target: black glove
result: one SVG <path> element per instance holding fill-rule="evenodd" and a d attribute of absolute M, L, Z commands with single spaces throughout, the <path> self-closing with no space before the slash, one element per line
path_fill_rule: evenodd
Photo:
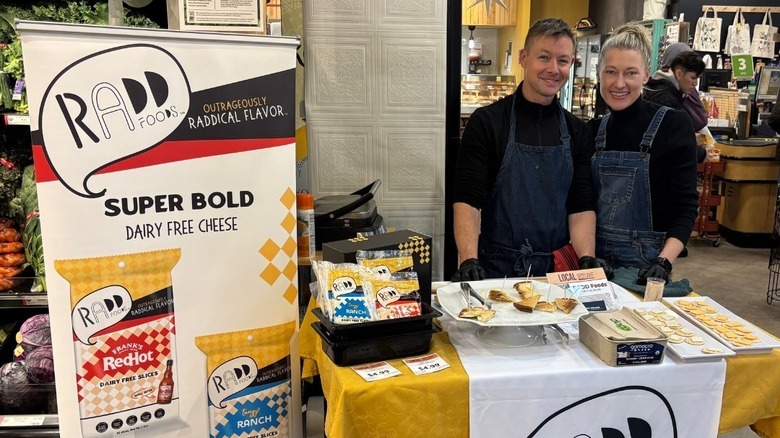
<path fill-rule="evenodd" d="M 642 285 L 646 285 L 647 281 L 647 278 L 654 277 L 664 279 L 666 283 L 668 283 L 670 274 L 672 270 L 672 264 L 665 258 L 659 256 L 656 260 L 639 270 L 637 284 Z"/>
<path fill-rule="evenodd" d="M 579 259 L 579 265 L 581 269 L 587 269 L 602 268 L 607 278 L 611 280 L 614 276 L 614 273 L 611 267 L 605 260 L 598 258 L 590 256 L 584 256 Z"/>
<path fill-rule="evenodd" d="M 487 276 L 483 268 L 479 266 L 479 261 L 475 258 L 471 258 L 462 262 L 458 270 L 453 276 L 451 280 L 452 282 L 471 281 L 483 280 Z"/>

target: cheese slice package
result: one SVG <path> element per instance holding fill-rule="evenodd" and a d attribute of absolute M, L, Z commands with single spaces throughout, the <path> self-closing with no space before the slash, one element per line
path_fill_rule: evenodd
<path fill-rule="evenodd" d="M 356 260 L 357 264 L 368 268 L 374 273 L 382 276 L 387 279 L 391 274 L 404 271 L 413 271 L 414 263 L 411 251 L 401 250 L 380 250 L 370 251 L 358 250 L 356 253 Z"/>
<path fill-rule="evenodd" d="M 200 336 L 195 338 L 196 347 L 206 354 L 208 378 L 207 384 L 210 438 L 281 437 L 291 437 L 292 379 L 290 341 L 295 332 L 296 322 L 291 321 L 280 325 L 226 333 Z"/>
<path fill-rule="evenodd" d="M 318 302 L 326 316 L 333 322 L 337 324 L 351 324 L 374 320 L 374 315 L 372 311 L 373 303 L 364 290 L 362 282 L 365 277 L 372 274 L 369 269 L 352 263 L 334 264 L 329 262 L 321 261 L 313 264 L 318 281 L 318 287 L 321 292 L 318 298 Z"/>
<path fill-rule="evenodd" d="M 70 284 L 71 318 L 76 364 L 78 402 L 83 437 L 103 437 L 120 435 L 180 419 L 176 363 L 174 304 L 171 272 L 181 256 L 180 248 L 160 251 L 71 260 L 55 260 L 55 268 Z"/>

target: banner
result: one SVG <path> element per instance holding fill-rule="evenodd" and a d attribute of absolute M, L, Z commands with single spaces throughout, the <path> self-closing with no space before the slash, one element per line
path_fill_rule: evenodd
<path fill-rule="evenodd" d="M 275 38 L 29 22 L 21 22 L 36 174 L 49 297 L 61 436 L 193 437 L 300 436 L 299 361 L 297 354 L 297 272 L 295 202 L 295 38 Z"/>

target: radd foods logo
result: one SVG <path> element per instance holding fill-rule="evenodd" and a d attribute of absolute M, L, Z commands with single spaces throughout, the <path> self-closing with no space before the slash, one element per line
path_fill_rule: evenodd
<path fill-rule="evenodd" d="M 40 127 L 45 155 L 58 179 L 71 191 L 80 196 L 92 198 L 105 195 L 106 189 L 89 187 L 89 178 L 101 169 L 155 147 L 169 136 L 180 124 L 188 110 L 190 102 L 190 88 L 186 75 L 178 61 L 166 49 L 146 44 L 136 44 L 105 50 L 80 59 L 66 68 L 56 76 L 44 94 L 40 111 Z"/>
<path fill-rule="evenodd" d="M 87 345 L 93 345 L 96 343 L 90 339 L 95 334 L 118 323 L 130 312 L 132 304 L 132 296 L 123 286 L 113 285 L 102 288 L 90 293 L 79 300 L 72 309 L 72 325 L 74 333 L 79 341 Z"/>
<path fill-rule="evenodd" d="M 217 367 L 210 375 L 208 381 L 208 394 L 211 404 L 219 408 L 225 408 L 224 401 L 225 400 L 250 386 L 253 381 L 257 378 L 258 372 L 258 368 L 254 359 L 248 356 L 241 356 L 229 360 Z"/>

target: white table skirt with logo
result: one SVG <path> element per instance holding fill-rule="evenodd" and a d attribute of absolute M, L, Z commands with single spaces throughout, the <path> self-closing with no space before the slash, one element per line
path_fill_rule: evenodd
<path fill-rule="evenodd" d="M 567 345 L 559 342 L 536 346 L 515 348 L 490 346 L 476 337 L 477 325 L 445 317 L 440 319 L 458 353 L 470 380 L 470 437 L 491 437 L 511 435 L 532 438 L 595 437 L 717 437 L 719 420 L 726 370 L 726 360 L 691 363 L 683 363 L 667 351 L 662 364 L 610 367 L 576 339 L 572 339 Z M 638 301 L 627 292 L 618 294 L 622 301 Z"/>

